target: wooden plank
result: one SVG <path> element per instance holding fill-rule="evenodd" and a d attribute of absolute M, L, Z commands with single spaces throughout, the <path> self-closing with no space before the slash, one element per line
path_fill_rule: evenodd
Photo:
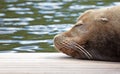
<path fill-rule="evenodd" d="M 120 74 L 120 63 L 118 62 L 112 62 L 96 61 L 80 60 L 71 58 L 66 55 L 65 55 L 61 53 L 1 53 L 0 56 L 0 74 Z"/>

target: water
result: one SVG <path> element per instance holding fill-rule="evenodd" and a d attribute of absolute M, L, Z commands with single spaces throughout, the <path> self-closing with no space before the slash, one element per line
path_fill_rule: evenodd
<path fill-rule="evenodd" d="M 18 52 L 52 52 L 56 51 L 54 48 L 53 41 L 53 37 L 57 34 L 63 32 L 67 30 L 76 22 L 76 18 L 83 12 L 86 10 L 91 9 L 105 7 L 107 6 L 120 5 L 120 4 L 119 0 L 96 0 L 1 0 L 0 3 L 0 52 L 9 52 L 13 53 Z"/>

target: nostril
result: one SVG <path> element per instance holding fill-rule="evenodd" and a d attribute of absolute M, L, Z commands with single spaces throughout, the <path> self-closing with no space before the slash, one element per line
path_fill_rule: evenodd
<path fill-rule="evenodd" d="M 60 41 L 60 35 L 58 35 L 54 36 L 54 40 L 53 38 L 54 42 L 54 46 L 55 45 Z"/>
<path fill-rule="evenodd" d="M 63 35 L 59 34 L 55 36 L 54 39 L 54 45 L 61 43 L 65 40 L 65 37 Z"/>
<path fill-rule="evenodd" d="M 65 40 L 65 36 L 63 34 L 59 34 L 54 37 L 54 41 L 57 41 L 55 40 L 59 41 L 63 41 L 64 38 Z"/>
<path fill-rule="evenodd" d="M 60 46 L 61 40 L 61 36 L 60 35 L 56 35 L 55 37 L 54 35 L 54 44 L 56 49 L 60 49 L 61 47 Z"/>
<path fill-rule="evenodd" d="M 59 36 L 60 35 L 56 35 L 55 37 L 54 35 L 54 41 L 58 40 Z"/>

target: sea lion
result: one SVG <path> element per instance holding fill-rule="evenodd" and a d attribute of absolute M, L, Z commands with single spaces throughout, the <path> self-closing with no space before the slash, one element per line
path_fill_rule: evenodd
<path fill-rule="evenodd" d="M 114 61 L 120 61 L 120 6 L 112 6 L 114 7 L 110 7 L 98 9 L 93 9 L 85 11 L 78 19 L 78 21 L 76 23 L 70 30 L 57 35 L 54 38 L 54 44 L 56 49 L 66 54 L 75 58 L 85 59 L 94 60 Z"/>

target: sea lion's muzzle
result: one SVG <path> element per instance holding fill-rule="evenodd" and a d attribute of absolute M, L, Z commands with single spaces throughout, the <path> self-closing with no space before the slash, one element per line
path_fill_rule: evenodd
<path fill-rule="evenodd" d="M 59 50 L 59 51 L 63 51 L 62 52 L 75 58 L 89 59 L 93 59 L 92 55 L 85 49 L 74 41 L 73 42 L 72 38 L 66 37 L 59 34 L 60 35 L 56 35 L 54 38 L 54 42 L 55 48 Z"/>

